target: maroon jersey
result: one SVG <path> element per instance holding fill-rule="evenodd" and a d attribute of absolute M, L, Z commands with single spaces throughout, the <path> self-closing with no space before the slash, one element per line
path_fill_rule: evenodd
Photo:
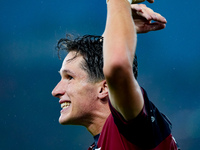
<path fill-rule="evenodd" d="M 171 124 L 167 117 L 158 111 L 158 110 L 148 99 L 146 92 L 142 89 L 145 104 L 143 109 L 137 117 L 130 121 L 126 121 L 119 112 L 116 111 L 110 104 L 111 114 L 107 119 L 105 123 L 97 143 L 97 148 L 90 148 L 88 149 L 103 150 L 158 150 L 177 150 L 177 146 L 171 134 Z"/>

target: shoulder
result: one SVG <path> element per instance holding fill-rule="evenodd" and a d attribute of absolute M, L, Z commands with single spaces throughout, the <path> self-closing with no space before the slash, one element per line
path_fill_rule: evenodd
<path fill-rule="evenodd" d="M 112 115 L 114 122 L 115 123 L 120 134 L 122 134 L 127 140 L 136 145 L 138 145 L 145 148 L 150 148 L 154 147 L 163 141 L 170 135 L 171 135 L 171 129 L 172 125 L 168 118 L 158 110 L 156 106 L 149 100 L 147 93 L 142 87 L 141 89 L 144 100 L 144 106 L 142 110 L 137 117 L 129 121 L 126 121 L 120 113 L 110 104 L 110 107 Z M 145 146 L 147 147 L 144 147 L 144 143 L 146 143 Z"/>

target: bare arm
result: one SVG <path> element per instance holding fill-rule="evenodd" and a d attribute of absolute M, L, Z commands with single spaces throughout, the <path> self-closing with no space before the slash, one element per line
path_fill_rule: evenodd
<path fill-rule="evenodd" d="M 130 3 L 126 0 L 110 0 L 107 4 L 107 17 L 106 28 L 104 34 L 104 43 L 103 47 L 104 59 L 104 69 L 103 67 L 105 77 L 109 88 L 109 94 L 111 103 L 115 109 L 121 113 L 126 120 L 130 120 L 134 118 L 139 114 L 143 107 L 144 103 L 143 97 L 139 86 L 132 72 L 132 65 L 135 53 L 137 39 L 135 25 L 132 19 L 131 7 Z"/>

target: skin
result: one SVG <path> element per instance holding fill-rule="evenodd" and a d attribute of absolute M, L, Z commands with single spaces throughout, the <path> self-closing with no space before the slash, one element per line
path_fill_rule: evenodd
<path fill-rule="evenodd" d="M 70 52 L 66 57 L 63 62 L 62 66 L 60 70 L 61 80 L 53 90 L 52 95 L 60 99 L 60 103 L 66 101 L 70 101 L 70 106 L 67 108 L 61 110 L 61 113 L 59 118 L 59 122 L 64 125 L 72 124 L 73 125 L 82 125 L 86 127 L 93 135 L 100 133 L 102 127 L 106 119 L 110 113 L 108 106 L 108 90 L 106 85 L 105 80 L 97 83 L 90 82 L 88 75 L 81 67 L 81 63 L 84 61 L 82 56 L 78 55 L 76 58 L 71 61 L 68 61 L 75 56 L 75 52 Z"/>
<path fill-rule="evenodd" d="M 132 12 L 132 16 L 135 26 L 135 28 L 138 34 L 145 33 L 152 31 L 155 31 L 163 29 L 166 27 L 167 20 L 161 15 L 160 14 L 155 12 L 150 8 L 149 8 L 144 4 L 132 4 L 131 6 Z M 102 36 L 104 37 L 105 32 Z M 154 22 L 151 21 L 153 20 Z"/>
<path fill-rule="evenodd" d="M 59 122 L 64 125 L 72 124 L 73 125 L 84 125 L 92 135 L 96 135 L 100 133 L 105 122 L 110 113 L 108 102 L 108 95 L 114 108 L 120 112 L 126 120 L 130 120 L 136 117 L 142 109 L 144 104 L 140 87 L 134 77 L 132 71 L 132 62 L 134 57 L 136 44 L 136 33 L 145 33 L 151 31 L 159 30 L 165 28 L 166 19 L 151 9 L 142 4 L 138 5 L 137 4 L 131 5 L 126 1 L 118 0 L 109 0 L 107 5 L 108 9 L 106 29 L 103 35 L 104 37 L 104 67 L 103 69 L 106 80 L 95 83 L 89 81 L 88 74 L 82 69 L 81 65 L 84 61 L 82 56 L 78 55 L 74 60 L 68 61 L 76 55 L 73 51 L 68 54 L 64 60 L 60 70 L 61 80 L 53 90 L 52 95 L 60 99 L 60 103 L 67 101 L 71 104 L 69 107 L 61 110 L 61 113 L 59 118 Z M 157 23 L 151 23 L 151 20 L 155 20 Z M 131 19 L 134 18 L 134 21 Z"/>
<path fill-rule="evenodd" d="M 136 49 L 137 37 L 136 33 L 143 33 L 154 30 L 158 29 L 158 25 L 159 26 L 164 29 L 166 21 L 162 16 L 152 10 L 148 8 L 144 5 L 138 5 L 132 6 L 128 1 L 124 0 L 110 0 L 107 4 L 107 14 L 106 27 L 104 33 L 103 53 L 104 55 L 104 65 L 103 69 L 105 78 L 108 85 L 109 91 L 109 96 L 112 106 L 128 121 L 134 119 L 142 110 L 144 106 L 144 101 L 142 93 L 139 85 L 133 74 L 132 70 L 134 57 Z M 151 20 L 155 20 L 157 23 L 151 23 Z M 135 10 L 135 14 L 131 11 Z M 152 0 L 148 2 L 153 2 Z M 135 20 L 132 19 L 135 18 Z"/>
<path fill-rule="evenodd" d="M 154 12 L 151 8 L 149 8 L 144 4 L 133 4 L 131 5 L 132 13 L 132 17 L 134 20 L 135 26 L 137 33 L 146 33 L 151 31 L 155 31 L 163 29 L 166 27 L 166 23 L 167 23 L 166 19 L 158 13 Z M 153 24 L 152 21 L 152 20 L 154 20 Z"/>
<path fill-rule="evenodd" d="M 137 38 L 135 25 L 132 16 L 131 7 L 130 3 L 124 0 L 110 0 L 107 4 L 107 17 L 106 26 L 104 34 L 103 52 L 104 56 L 104 65 L 103 69 L 106 80 L 108 85 L 109 91 L 109 95 L 112 106 L 123 116 L 125 120 L 131 120 L 135 118 L 141 111 L 144 105 L 144 102 L 140 87 L 134 77 L 132 70 L 132 61 L 133 63 L 136 48 Z"/>

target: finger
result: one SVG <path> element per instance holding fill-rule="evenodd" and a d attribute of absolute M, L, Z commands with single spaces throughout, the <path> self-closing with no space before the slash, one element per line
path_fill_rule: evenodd
<path fill-rule="evenodd" d="M 158 22 L 153 22 L 155 23 L 146 24 L 142 27 L 144 28 L 139 28 L 137 29 L 137 33 L 147 33 L 147 32 L 160 30 L 165 28 L 167 26 L 165 24 Z"/>
<path fill-rule="evenodd" d="M 152 17 L 147 13 L 143 10 L 141 11 L 143 12 L 139 11 L 136 12 L 138 16 L 138 18 L 145 20 L 150 21 Z"/>
<path fill-rule="evenodd" d="M 152 13 L 151 14 L 151 20 L 158 21 L 158 22 L 167 23 L 167 20 L 162 16 L 158 13 L 154 12 Z"/>
<path fill-rule="evenodd" d="M 139 15 L 143 17 L 147 20 L 152 20 L 154 12 L 151 8 L 149 8 L 144 4 L 139 4 L 139 6 L 142 10 L 142 13 L 139 12 L 139 14 L 137 11 L 138 15 Z M 155 16 L 154 15 L 154 17 L 155 17 Z"/>
<path fill-rule="evenodd" d="M 155 20 L 163 23 L 167 23 L 167 22 L 166 18 L 159 14 L 160 13 L 155 13 L 157 16 L 157 20 Z"/>
<path fill-rule="evenodd" d="M 158 22 L 153 22 L 155 23 L 152 23 L 148 25 L 147 26 L 147 27 L 149 31 L 154 31 L 164 29 L 166 26 L 166 24 Z"/>
<path fill-rule="evenodd" d="M 142 12 L 142 8 L 137 4 L 132 4 L 131 7 L 132 10 L 138 12 Z"/>
<path fill-rule="evenodd" d="M 150 20 L 159 21 L 160 22 L 167 23 L 166 19 L 161 15 L 158 13 L 153 11 L 152 9 L 142 5 L 139 6 L 143 9 L 144 14 L 145 12 L 144 16 L 149 16 L 145 19 Z"/>

